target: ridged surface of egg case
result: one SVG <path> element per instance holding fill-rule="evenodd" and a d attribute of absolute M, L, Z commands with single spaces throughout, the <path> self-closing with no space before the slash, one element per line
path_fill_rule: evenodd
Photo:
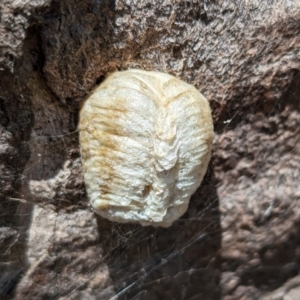
<path fill-rule="evenodd" d="M 209 161 L 214 134 L 211 113 L 208 101 L 196 88 L 170 75 L 153 71 L 129 70 L 113 73 L 98 87 L 91 94 L 85 101 L 80 111 L 79 133 L 85 185 L 90 202 L 96 212 L 104 217 L 116 222 L 133 222 L 147 225 L 168 227 L 187 210 L 190 198 L 199 186 L 205 174 Z"/>

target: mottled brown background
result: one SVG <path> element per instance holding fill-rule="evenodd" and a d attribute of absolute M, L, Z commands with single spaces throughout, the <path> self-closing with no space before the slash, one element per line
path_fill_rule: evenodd
<path fill-rule="evenodd" d="M 300 300 L 300 71 L 300 2 L 296 0 L 238 0 L 195 0 L 143 0 L 1 0 L 0 5 L 0 294 L 0 299 L 180 299 L 184 300 L 211 299 L 233 300 L 237 299 Z M 82 100 L 110 71 L 137 68 L 168 72 L 196 86 L 211 102 L 216 134 L 210 167 L 202 185 L 192 199 L 188 212 L 170 228 L 163 229 L 111 223 L 96 216 L 89 207 L 83 184 L 77 130 L 78 109 Z"/>

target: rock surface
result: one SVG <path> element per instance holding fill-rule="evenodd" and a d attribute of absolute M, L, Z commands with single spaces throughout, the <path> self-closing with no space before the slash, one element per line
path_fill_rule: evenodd
<path fill-rule="evenodd" d="M 0 3 L 0 203 L 1 209 L 0 232 L 0 299 L 160 299 L 204 299 L 283 299 L 298 299 L 300 286 L 299 266 L 300 262 L 300 193 L 299 189 L 300 167 L 300 5 L 299 1 L 247 1 L 202 1 L 66 0 L 5 0 Z M 170 228 L 156 228 L 113 223 L 97 217 L 90 210 L 84 188 L 78 142 L 77 121 L 80 103 L 109 71 L 137 68 L 167 72 L 196 86 L 211 103 L 216 134 L 211 163 L 204 181 L 193 197 L 187 213 Z"/>

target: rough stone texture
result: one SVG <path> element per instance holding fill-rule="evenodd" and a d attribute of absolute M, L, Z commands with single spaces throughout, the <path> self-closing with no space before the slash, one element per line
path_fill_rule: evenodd
<path fill-rule="evenodd" d="M 299 183 L 300 145 L 300 2 L 295 1 L 204 1 L 64 0 L 5 0 L 0 3 L 0 252 L 0 299 L 7 299 L 129 299 L 277 299 L 297 299 L 300 287 L 299 279 L 300 249 L 299 231 L 300 201 Z M 167 72 L 195 85 L 210 101 L 213 111 L 216 134 L 212 159 L 208 174 L 192 199 L 188 212 L 169 229 L 114 224 L 97 217 L 89 210 L 83 184 L 76 126 L 79 103 L 108 72 L 130 67 Z"/>
<path fill-rule="evenodd" d="M 79 210 L 70 215 L 61 210 L 58 214 L 49 208 L 43 208 L 35 206 L 32 216 L 32 221 L 29 233 L 28 240 L 29 247 L 27 253 L 27 258 L 29 266 L 18 287 L 15 299 L 39 299 L 43 298 L 54 299 L 59 299 L 64 296 L 68 299 L 108 299 L 114 295 L 112 288 L 109 282 L 108 268 L 102 258 L 103 256 L 102 249 L 99 245 L 99 236 L 97 233 L 97 223 L 91 212 Z M 45 223 L 47 227 L 45 230 Z"/>

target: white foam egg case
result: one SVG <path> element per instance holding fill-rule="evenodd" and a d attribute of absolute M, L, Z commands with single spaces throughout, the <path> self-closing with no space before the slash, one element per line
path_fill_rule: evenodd
<path fill-rule="evenodd" d="M 205 174 L 209 162 L 214 134 L 212 118 L 208 101 L 196 88 L 170 75 L 160 72 L 137 70 L 127 70 L 113 73 L 91 93 L 84 103 L 80 111 L 79 133 L 85 185 L 90 202 L 96 213 L 110 220 L 118 222 L 132 222 L 148 225 L 168 227 L 187 210 L 190 198 L 199 186 Z"/>

